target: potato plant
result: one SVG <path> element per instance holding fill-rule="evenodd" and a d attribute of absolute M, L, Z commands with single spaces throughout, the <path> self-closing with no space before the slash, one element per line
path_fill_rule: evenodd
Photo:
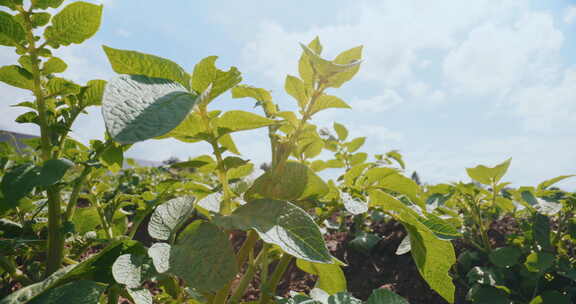
<path fill-rule="evenodd" d="M 19 56 L 18 63 L 0 68 L 0 81 L 31 92 L 32 99 L 15 105 L 29 109 L 15 121 L 38 125 L 40 138 L 26 141 L 31 150 L 24 153 L 5 143 L 0 143 L 0 209 L 2 282 L 18 283 L 19 289 L 2 299 L 0 303 L 117 303 L 122 297 L 136 303 L 242 303 L 249 285 L 258 277 L 260 295 L 256 303 L 363 303 L 346 292 L 345 263 L 330 255 L 322 234 L 328 218 L 354 214 L 359 231 L 369 233 L 364 225 L 370 213 L 381 214 L 401 223 L 408 233 L 397 254 L 410 253 L 423 280 L 449 303 L 455 302 L 455 287 L 450 274 L 457 257 L 451 241 L 463 237 L 498 267 L 515 267 L 526 253 L 526 271 L 538 273 L 533 297 L 548 297 L 540 283 L 555 272 L 573 281 L 573 262 L 574 195 L 547 189 L 560 178 L 541 184 L 538 189 L 525 188 L 510 190 L 500 181 L 510 162 L 491 168 L 481 166 L 468 170 L 471 177 L 486 187 L 465 184 L 424 186 L 404 175 L 404 161 L 397 151 L 371 156 L 359 151 L 366 138 L 349 139 L 347 127 L 334 123 L 335 136 L 313 124 L 314 115 L 323 110 L 351 107 L 332 92 L 352 79 L 362 64 L 362 46 L 350 48 L 331 60 L 322 57 L 322 46 L 318 37 L 304 46 L 298 64 L 298 76 L 287 75 L 284 90 L 294 101 L 292 109 L 281 109 L 268 90 L 243 84 L 241 74 L 234 66 L 225 71 L 216 66 L 217 56 L 205 57 L 189 72 L 173 61 L 154 55 L 102 46 L 117 77 L 107 80 L 94 80 L 82 85 L 56 75 L 65 71 L 68 64 L 54 56 L 54 49 L 84 42 L 99 29 L 102 6 L 79 1 L 60 8 L 63 0 L 0 0 L 6 11 L 0 11 L 0 44 L 13 49 Z M 212 152 L 157 168 L 139 168 L 123 157 L 133 143 L 168 138 L 188 143 L 207 142 Z M 488 238 L 486 221 L 517 210 L 512 199 L 522 202 L 526 211 L 538 224 L 530 236 L 515 238 L 517 249 L 494 248 Z M 259 129 L 268 135 L 271 161 L 264 172 L 253 179 L 254 162 L 243 157 L 232 135 L 240 131 Z M 105 140 L 93 140 L 86 146 L 68 136 L 75 119 L 91 106 L 101 107 L 106 129 Z M 277 287 L 290 264 L 318 278 L 310 295 L 297 294 L 287 298 L 277 297 Z M 469 272 L 470 300 L 484 299 L 481 292 L 500 293 L 507 290 L 477 277 L 481 268 L 458 261 Z M 226 95 L 254 100 L 257 111 L 217 110 L 214 102 Z M 404 299 L 388 290 L 375 290 L 366 303 L 408 303 Z M 563 205 L 552 215 L 534 207 L 541 203 L 537 197 L 552 197 Z M 344 171 L 336 180 L 325 181 L 316 173 L 331 167 Z M 549 229 L 550 216 L 558 214 L 559 224 L 551 238 Z M 333 152 L 333 160 L 316 160 L 323 149 Z M 516 263 L 507 263 L 511 251 L 517 256 Z M 150 283 L 162 292 L 153 296 Z M 461 280 L 458 270 L 451 275 Z M 567 289 L 557 291 L 564 298 Z M 126 160 L 133 168 L 123 168 Z M 359 234 L 358 243 L 367 238 Z"/>

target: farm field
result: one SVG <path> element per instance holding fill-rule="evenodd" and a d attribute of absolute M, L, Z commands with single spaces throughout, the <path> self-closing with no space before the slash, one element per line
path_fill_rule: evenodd
<path fill-rule="evenodd" d="M 286 75 L 282 94 L 292 102 L 289 109 L 275 99 L 276 92 L 247 83 L 238 67 L 222 69 L 215 55 L 198 60 L 191 71 L 163 56 L 105 45 L 101 48 L 116 76 L 82 82 L 62 77 L 70 63 L 54 54 L 74 44 L 84 44 L 99 31 L 105 6 L 81 1 L 42 0 L 0 0 L 0 48 L 18 54 L 16 62 L 0 67 L 0 82 L 28 92 L 30 99 L 9 101 L 26 112 L 9 120 L 37 127 L 40 136 L 2 134 L 0 145 L 0 304 L 33 303 L 166 303 L 401 304 L 477 303 L 482 304 L 576 304 L 576 193 L 560 185 L 575 178 L 574 168 L 559 176 L 545 176 L 536 184 L 516 186 L 508 179 L 515 169 L 513 159 L 504 157 L 497 163 L 479 164 L 462 169 L 467 181 L 428 183 L 410 168 L 400 150 L 366 150 L 367 136 L 355 136 L 355 127 L 336 122 L 320 127 L 314 120 L 327 111 L 355 111 L 339 94 L 364 66 L 364 45 L 343 49 L 332 60 L 325 56 L 321 37 L 301 43 L 296 75 Z M 191 156 L 184 160 L 172 157 L 153 167 L 128 156 L 130 149 L 153 140 L 173 140 L 190 145 Z M 73 137 L 75 122 L 89 115 L 100 115 L 106 130 L 104 137 L 83 142 Z M 240 152 L 246 142 L 237 140 L 237 135 L 258 131 L 266 141 L 267 161 L 247 158 Z M 253 108 L 234 107 L 234 102 L 252 103 Z M 223 99 L 234 100 L 223 109 L 216 102 Z M 193 154 L 200 143 L 210 151 Z"/>

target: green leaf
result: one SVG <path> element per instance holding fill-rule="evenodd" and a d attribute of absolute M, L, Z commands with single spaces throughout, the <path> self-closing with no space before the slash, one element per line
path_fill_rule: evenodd
<path fill-rule="evenodd" d="M 244 197 L 246 201 L 259 198 L 268 198 L 280 200 L 301 200 L 311 198 L 316 198 L 323 197 L 328 191 L 328 187 L 324 181 L 309 168 L 305 165 L 300 163 L 289 161 L 283 166 L 266 172 L 255 180 L 251 188 L 246 193 Z"/>
<path fill-rule="evenodd" d="M 161 78 L 171 80 L 178 83 L 188 90 L 190 87 L 190 77 L 182 67 L 170 60 L 157 56 L 134 51 L 116 49 L 106 46 L 102 46 L 114 71 L 119 74 L 140 75 L 146 76 L 152 78 Z"/>
<path fill-rule="evenodd" d="M 43 281 L 24 287 L 18 290 L 3 298 L 0 302 L 0 304 L 20 304 L 29 303 L 44 292 L 55 286 L 58 281 L 63 277 L 75 267 L 75 264 L 58 270 Z"/>
<path fill-rule="evenodd" d="M 377 235 L 372 233 L 360 232 L 354 239 L 349 242 L 350 247 L 366 255 L 370 255 L 372 249 L 383 239 Z"/>
<path fill-rule="evenodd" d="M 114 278 L 116 282 L 125 285 L 129 288 L 139 288 L 143 280 L 143 269 L 144 259 L 140 256 L 132 254 L 123 254 L 117 258 L 113 265 L 111 270 Z"/>
<path fill-rule="evenodd" d="M 102 100 L 105 88 L 107 82 L 103 80 L 90 80 L 86 85 L 85 89 L 82 91 L 81 98 L 82 102 L 84 106 L 98 106 L 102 104 Z"/>
<path fill-rule="evenodd" d="M 0 67 L 0 81 L 12 86 L 17 87 L 22 89 L 33 90 L 34 84 L 32 76 L 28 71 L 16 65 L 11 65 L 7 66 Z"/>
<path fill-rule="evenodd" d="M 345 192 L 341 192 L 340 195 L 342 201 L 346 210 L 354 215 L 362 214 L 367 212 L 368 210 L 368 204 L 355 197 L 351 196 L 350 194 Z"/>
<path fill-rule="evenodd" d="M 367 137 L 358 137 L 347 143 L 345 145 L 350 153 L 356 152 L 359 149 L 364 145 L 366 138 Z"/>
<path fill-rule="evenodd" d="M 80 1 L 68 5 L 52 18 L 52 25 L 45 29 L 45 37 L 50 46 L 67 45 L 74 43 L 79 44 L 93 36 L 99 30 L 102 13 L 102 6 Z"/>
<path fill-rule="evenodd" d="M 183 223 L 190 215 L 194 208 L 194 197 L 189 196 L 172 199 L 163 204 L 160 205 L 156 208 L 151 217 L 148 226 L 148 232 L 151 237 L 161 240 L 168 240 L 173 233 L 177 232 L 173 230 Z"/>
<path fill-rule="evenodd" d="M 339 140 L 344 141 L 348 136 L 348 131 L 345 126 L 336 122 L 334 122 L 333 127 L 337 134 Z"/>
<path fill-rule="evenodd" d="M 77 208 L 72 219 L 71 220 L 74 225 L 74 228 L 77 233 L 84 234 L 90 231 L 94 231 L 97 226 L 101 224 L 98 212 L 96 207 L 88 207 L 84 208 Z"/>
<path fill-rule="evenodd" d="M 531 272 L 538 272 L 543 273 L 553 265 L 555 257 L 554 254 L 547 252 L 532 252 L 527 256 L 525 264 L 526 268 Z"/>
<path fill-rule="evenodd" d="M 0 6 L 4 6 L 9 8 L 13 10 L 16 10 L 16 5 L 21 5 L 23 4 L 23 0 L 0 0 Z"/>
<path fill-rule="evenodd" d="M 341 292 L 330 296 L 327 300 L 327 304 L 362 304 L 362 301 L 354 297 L 350 294 L 346 292 Z"/>
<path fill-rule="evenodd" d="M 428 227 L 435 235 L 437 237 L 442 240 L 453 240 L 458 238 L 463 235 L 454 227 L 450 223 L 443 219 L 429 212 L 426 217 L 419 217 L 418 220 Z"/>
<path fill-rule="evenodd" d="M 32 27 L 35 28 L 45 26 L 50 21 L 51 17 L 52 17 L 50 13 L 42 12 L 40 13 L 33 13 L 30 18 L 31 20 Z"/>
<path fill-rule="evenodd" d="M 145 253 L 143 246 L 139 242 L 131 240 L 124 240 L 120 241 L 114 241 L 97 254 L 92 256 L 86 260 L 79 264 L 62 278 L 62 282 L 69 282 L 83 279 L 87 279 L 107 284 L 115 281 L 111 271 L 112 266 L 118 257 L 123 254 L 129 253 L 139 255 L 144 255 Z"/>
<path fill-rule="evenodd" d="M 158 273 L 163 273 L 168 271 L 170 267 L 170 256 L 171 246 L 166 243 L 155 243 L 148 249 L 148 255 L 152 258 L 155 268 Z"/>
<path fill-rule="evenodd" d="M 289 75 L 287 75 L 285 82 L 285 91 L 297 101 L 300 109 L 305 109 L 310 99 L 309 94 L 302 80 L 296 77 Z"/>
<path fill-rule="evenodd" d="M 353 78 L 360 68 L 360 64 L 357 64 L 352 68 L 345 71 L 337 74 L 329 78 L 327 82 L 328 87 L 338 88 L 346 82 Z M 358 62 L 362 59 L 362 46 L 359 46 L 348 50 L 341 53 L 332 61 L 336 64 L 344 64 L 342 65 Z"/>
<path fill-rule="evenodd" d="M 485 285 L 496 286 L 500 285 L 502 280 L 500 273 L 496 272 L 494 268 L 475 266 L 466 274 L 467 281 L 471 284 L 477 283 Z"/>
<path fill-rule="evenodd" d="M 79 281 L 74 281 L 58 287 L 49 289 L 45 292 L 31 301 L 26 303 L 33 304 L 56 303 L 72 303 L 95 304 L 99 303 L 100 296 L 106 288 L 105 284 L 95 282 L 86 280 L 81 280 Z M 19 303 L 25 303 L 24 301 Z"/>
<path fill-rule="evenodd" d="M 217 291 L 228 283 L 238 272 L 236 261 L 232 246 L 228 240 L 228 235 L 216 226 L 208 222 L 196 221 L 187 227 L 185 231 L 181 234 L 177 242 L 172 248 L 170 254 L 170 268 L 169 272 L 178 276 L 185 280 L 188 286 L 206 292 Z"/>
<path fill-rule="evenodd" d="M 467 296 L 467 300 L 473 301 L 473 303 L 482 304 L 510 304 L 511 302 L 506 296 L 505 292 L 499 289 L 489 286 L 477 285 L 470 289 Z"/>
<path fill-rule="evenodd" d="M 102 151 L 99 158 L 103 165 L 105 165 L 111 172 L 116 173 L 122 169 L 124 158 L 124 153 L 123 148 L 116 144 L 108 146 L 104 151 Z"/>
<path fill-rule="evenodd" d="M 250 163 L 248 163 L 248 164 L 228 170 L 227 172 L 227 176 L 229 180 L 239 179 L 240 178 L 245 177 L 249 175 L 253 172 L 254 166 L 254 164 Z"/>
<path fill-rule="evenodd" d="M 510 267 L 516 265 L 519 261 L 522 254 L 521 250 L 515 247 L 502 247 L 494 250 L 490 253 L 489 258 L 491 262 L 495 265 L 499 267 Z"/>
<path fill-rule="evenodd" d="M 67 65 L 62 59 L 55 57 L 51 57 L 48 61 L 44 63 L 42 70 L 43 73 L 46 74 L 62 73 L 63 72 L 67 69 Z"/>
<path fill-rule="evenodd" d="M 403 170 L 404 168 L 405 170 L 405 164 L 403 160 L 402 156 L 398 151 L 392 150 L 394 151 L 387 152 L 386 155 L 387 157 L 391 158 L 397 162 Z"/>
<path fill-rule="evenodd" d="M 323 94 L 322 95 L 318 97 L 312 106 L 310 110 L 310 114 L 312 115 L 319 112 L 319 111 L 330 108 L 351 108 L 348 104 L 339 98 L 335 96 Z"/>
<path fill-rule="evenodd" d="M 410 236 L 408 235 L 406 235 L 398 246 L 395 252 L 396 255 L 402 255 L 407 253 L 411 251 Z"/>
<path fill-rule="evenodd" d="M 350 165 L 353 166 L 363 163 L 368 159 L 368 154 L 363 152 L 358 152 L 360 153 L 353 154 L 350 158 Z"/>
<path fill-rule="evenodd" d="M 32 0 L 32 8 L 43 9 L 53 8 L 57 8 L 62 4 L 64 0 Z"/>
<path fill-rule="evenodd" d="M 367 170 L 366 175 L 368 179 L 368 183 L 377 187 L 405 195 L 414 203 L 424 208 L 424 202 L 419 198 L 420 188 L 413 180 L 400 174 L 395 169 L 383 167 L 378 167 Z"/>
<path fill-rule="evenodd" d="M 554 290 L 549 290 L 544 292 L 540 295 L 531 300 L 529 304 L 549 304 L 547 303 L 554 304 L 570 304 L 570 297 L 562 294 L 558 291 Z"/>
<path fill-rule="evenodd" d="M 81 90 L 81 86 L 76 84 L 69 80 L 62 78 L 56 77 L 52 77 L 48 82 L 46 86 L 48 90 L 48 92 L 52 95 L 64 96 L 73 95 L 79 94 Z"/>
<path fill-rule="evenodd" d="M 36 186 L 48 186 L 53 185 L 60 181 L 65 174 L 70 168 L 74 166 L 72 162 L 66 159 L 50 159 L 45 162 L 41 168 L 40 173 L 35 182 Z"/>
<path fill-rule="evenodd" d="M 541 183 L 538 185 L 538 189 L 543 190 L 565 179 L 576 176 L 576 175 L 562 175 L 564 176 L 559 176 L 545 181 Z"/>
<path fill-rule="evenodd" d="M 331 295 L 340 292 L 346 291 L 347 284 L 346 283 L 346 279 L 342 270 L 339 265 L 333 264 L 316 263 L 300 259 L 297 259 L 296 263 L 299 268 L 304 271 L 311 274 L 318 276 L 318 280 L 315 286 L 323 290 Z"/>
<path fill-rule="evenodd" d="M 225 134 L 218 139 L 218 143 L 228 151 L 234 154 L 239 155 L 241 154 L 237 148 L 230 134 Z"/>
<path fill-rule="evenodd" d="M 352 71 L 360 65 L 361 61 L 355 61 L 344 64 L 339 64 L 326 60 L 322 58 L 317 54 L 305 45 L 300 44 L 308 58 L 309 62 L 319 79 L 325 81 L 329 81 L 333 77 L 341 73 L 348 71 L 348 72 Z M 342 78 L 345 79 L 347 76 Z"/>
<path fill-rule="evenodd" d="M 4 11 L 0 11 L 0 45 L 9 46 L 15 46 L 20 45 L 24 42 L 25 38 L 25 33 L 23 27 L 16 20 L 12 15 Z"/>
<path fill-rule="evenodd" d="M 474 180 L 482 184 L 488 185 L 492 185 L 492 183 L 497 184 L 500 180 L 505 174 L 510 166 L 511 158 L 498 165 L 494 167 L 488 167 L 481 165 L 479 165 L 473 168 L 468 168 L 466 169 L 469 176 Z"/>
<path fill-rule="evenodd" d="M 153 304 L 153 296 L 149 290 L 143 287 L 141 288 L 134 289 L 130 288 L 127 288 L 127 291 L 130 296 L 134 302 L 136 304 Z"/>
<path fill-rule="evenodd" d="M 315 80 L 315 73 L 313 69 L 307 54 L 303 52 L 299 60 L 299 74 L 301 78 L 305 84 L 308 88 L 313 88 L 313 84 Z M 313 41 L 308 44 L 308 48 L 320 56 L 322 50 L 322 46 L 318 37 L 316 37 Z"/>
<path fill-rule="evenodd" d="M 216 125 L 219 129 L 219 134 L 224 134 L 238 131 L 255 129 L 275 124 L 277 123 L 276 121 L 263 117 L 259 115 L 248 112 L 236 110 L 226 112 L 221 116 L 216 119 Z"/>
<path fill-rule="evenodd" d="M 257 232 L 264 242 L 277 245 L 282 248 L 285 252 L 297 258 L 312 262 L 329 264 L 333 263 L 332 258 L 329 253 L 321 233 L 314 221 L 308 213 L 297 206 L 288 202 L 268 199 L 260 199 L 251 201 L 244 205 L 237 208 L 230 216 L 215 218 L 217 222 L 226 229 L 237 229 L 246 230 L 253 229 Z"/>
<path fill-rule="evenodd" d="M 321 138 L 317 137 L 314 137 L 302 142 L 303 146 L 298 148 L 302 148 L 302 150 L 306 159 L 311 159 L 317 156 L 321 153 L 324 146 L 324 143 Z"/>
<path fill-rule="evenodd" d="M 208 129 L 207 131 L 206 126 L 203 122 L 202 117 L 198 113 L 193 111 L 175 128 L 166 134 L 159 137 L 159 139 L 164 138 L 172 137 L 180 141 L 192 143 L 204 140 L 208 137 L 204 136 L 204 135 L 208 134 Z"/>
<path fill-rule="evenodd" d="M 201 60 L 195 67 L 192 76 L 192 89 L 199 93 L 208 92 L 202 96 L 201 105 L 207 105 L 214 99 L 226 91 L 237 85 L 242 79 L 241 74 L 236 67 L 232 67 L 227 71 L 220 70 L 214 65 L 218 57 L 216 56 L 210 56 Z"/>
<path fill-rule="evenodd" d="M 265 102 L 272 102 L 272 97 L 269 91 L 261 88 L 258 88 L 245 85 L 238 85 L 232 89 L 232 98 L 241 98 L 250 97 L 258 101 Z"/>
<path fill-rule="evenodd" d="M 544 199 L 537 199 L 538 204 L 535 206 L 538 213 L 549 216 L 553 216 L 559 213 L 562 209 L 562 204 L 553 201 L 549 201 Z"/>
<path fill-rule="evenodd" d="M 434 290 L 450 303 L 454 302 L 455 287 L 449 274 L 449 272 L 456 259 L 453 246 L 449 241 L 444 241 L 439 239 L 423 224 L 417 218 L 418 214 L 400 201 L 388 194 L 379 190 L 370 192 L 370 204 L 374 206 L 382 206 L 383 209 L 393 213 L 395 218 L 402 223 L 410 235 L 411 253 L 419 271 L 422 276 L 433 290 Z"/>
<path fill-rule="evenodd" d="M 393 292 L 384 288 L 374 289 L 371 295 L 367 300 L 366 304 L 409 304 L 409 302 L 405 299 Z"/>
<path fill-rule="evenodd" d="M 549 217 L 545 215 L 537 213 L 538 214 L 534 214 L 532 221 L 533 221 L 532 226 L 532 232 L 534 240 L 542 249 L 548 251 L 552 251 L 553 249 L 550 238 L 551 232 L 551 225 Z"/>
<path fill-rule="evenodd" d="M 12 168 L 5 173 L 0 184 L 0 189 L 4 196 L 4 201 L 0 206 L 0 211 L 5 211 L 15 207 L 18 205 L 18 201 L 32 191 L 35 185 L 36 180 L 39 173 L 39 168 L 35 167 L 32 163 L 27 163 Z"/>
<path fill-rule="evenodd" d="M 197 101 L 197 96 L 187 92 L 186 88 L 170 80 L 157 78 L 151 78 L 140 75 L 122 75 L 112 79 L 106 86 L 102 104 L 102 111 L 107 129 L 114 140 L 123 144 L 136 142 L 163 135 L 175 128 L 184 120 Z"/>

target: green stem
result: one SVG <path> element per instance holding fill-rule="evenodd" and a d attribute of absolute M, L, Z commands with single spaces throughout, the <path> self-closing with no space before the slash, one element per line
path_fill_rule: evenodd
<path fill-rule="evenodd" d="M 256 272 L 257 266 L 264 261 L 267 256 L 268 251 L 271 246 L 266 243 L 254 261 L 251 261 L 236 290 L 230 299 L 230 303 L 235 304 L 239 302 L 244 294 L 246 289 L 249 285 L 253 278 Z"/>
<path fill-rule="evenodd" d="M 119 299 L 120 293 L 120 288 L 118 284 L 115 284 L 108 289 L 107 302 L 109 304 L 117 304 Z"/>
<path fill-rule="evenodd" d="M 270 280 L 263 285 L 261 289 L 261 296 L 259 304 L 264 304 L 268 303 L 276 292 L 276 288 L 289 265 L 293 258 L 291 255 L 284 253 L 278 264 L 275 269 Z"/>
<path fill-rule="evenodd" d="M 562 237 L 562 233 L 567 222 L 571 217 L 572 219 L 572 213 L 570 212 L 566 212 L 563 217 L 559 220 L 558 229 L 556 232 L 552 241 L 552 246 L 556 248 L 558 243 L 561 239 Z"/>
<path fill-rule="evenodd" d="M 491 247 L 485 226 L 480 209 L 479 205 L 478 207 L 479 202 L 473 202 L 473 209 L 475 210 L 475 214 L 477 219 L 477 224 L 479 228 L 481 236 L 481 239 L 485 248 L 485 252 L 490 253 L 491 251 Z"/>
<path fill-rule="evenodd" d="M 225 304 L 228 297 L 230 288 L 231 286 L 231 282 L 229 282 L 217 292 L 214 298 L 211 303 L 216 304 Z"/>
<path fill-rule="evenodd" d="M 79 195 L 81 189 L 84 184 L 84 182 L 91 170 L 91 166 L 85 166 L 79 177 L 77 178 L 72 191 L 70 197 L 66 210 L 65 217 L 65 221 L 66 221 L 70 220 L 73 216 L 76 208 Z"/>
<path fill-rule="evenodd" d="M 104 213 L 104 209 L 102 205 L 99 202 L 97 197 L 93 196 L 93 201 L 95 205 L 96 209 L 101 221 L 102 225 L 107 237 L 112 240 L 114 236 L 113 233 L 112 228 L 109 223 Z"/>
<path fill-rule="evenodd" d="M 50 143 L 50 127 L 46 116 L 47 112 L 45 101 L 45 96 L 42 87 L 41 81 L 40 62 L 35 44 L 35 39 L 30 14 L 19 6 L 19 12 L 23 15 L 27 32 L 28 50 L 31 60 L 31 64 L 33 80 L 33 91 L 36 101 L 40 126 L 41 140 L 41 151 L 42 161 L 44 162 L 50 159 L 52 155 L 52 147 Z M 46 275 L 50 275 L 58 269 L 62 263 L 64 252 L 64 239 L 60 232 L 61 220 L 61 212 L 60 191 L 57 186 L 51 186 L 47 188 L 48 208 L 48 243 L 46 265 Z"/>
<path fill-rule="evenodd" d="M 237 264 L 239 268 L 243 265 L 250 252 L 251 252 L 255 245 L 258 240 L 258 236 L 256 232 L 252 230 L 250 230 L 247 235 L 247 237 L 242 246 L 238 252 L 237 257 Z"/>
<path fill-rule="evenodd" d="M 222 155 L 216 141 L 212 141 L 211 143 L 214 153 L 216 157 L 218 170 L 218 177 L 222 186 L 223 194 L 221 211 L 222 215 L 230 215 L 232 212 L 232 203 L 231 205 L 232 192 L 229 185 L 227 174 Z"/>

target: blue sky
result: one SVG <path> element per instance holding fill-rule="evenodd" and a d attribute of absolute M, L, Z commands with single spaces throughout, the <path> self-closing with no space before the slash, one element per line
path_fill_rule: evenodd
<path fill-rule="evenodd" d="M 104 44 L 117 48 L 138 50 L 172 59 L 191 71 L 195 63 L 206 56 L 217 55 L 220 67 L 237 66 L 243 73 L 244 83 L 273 90 L 273 96 L 283 109 L 295 109 L 295 102 L 282 92 L 285 74 L 297 74 L 298 44 L 320 36 L 327 57 L 334 57 L 339 51 L 364 44 L 365 60 L 356 78 L 332 93 L 347 101 L 353 110 L 329 110 L 317 116 L 315 122 L 321 126 L 330 126 L 335 121 L 345 124 L 354 136 L 368 136 L 367 144 L 362 150 L 374 154 L 398 148 L 408 163 L 408 173 L 416 169 L 425 182 L 441 182 L 468 180 L 464 168 L 479 164 L 494 165 L 510 157 L 514 159 L 506 179 L 517 185 L 531 185 L 559 175 L 576 173 L 576 13 L 576 1 L 523 1 L 519 0 L 435 1 L 420 0 L 404 1 L 174 1 L 158 6 L 157 1 L 139 0 L 104 0 L 104 17 L 100 32 L 85 44 L 58 51 L 58 55 L 71 62 L 66 77 L 82 82 L 94 78 L 107 79 L 114 76 L 100 48 Z M 163 140 L 138 144 L 129 152 L 130 156 L 160 161 L 174 155 L 182 159 L 209 152 L 208 147 L 201 144 L 185 144 Z M 0 128 L 31 133 L 37 132 L 36 128 L 10 122 L 22 111 L 8 106 L 27 95 L 0 83 L 0 115 L 11 118 L 0 121 Z M 258 163 L 269 160 L 268 144 L 263 130 L 245 133 L 235 137 L 243 154 Z M 83 141 L 103 137 L 104 125 L 98 109 L 94 109 L 74 126 L 73 136 Z M 227 94 L 213 104 L 214 108 L 251 110 L 252 103 L 247 100 L 233 100 Z M 9 64 L 16 60 L 7 50 L 0 54 L 0 64 Z M 576 190 L 576 181 L 565 181 L 562 186 L 570 190 Z"/>

